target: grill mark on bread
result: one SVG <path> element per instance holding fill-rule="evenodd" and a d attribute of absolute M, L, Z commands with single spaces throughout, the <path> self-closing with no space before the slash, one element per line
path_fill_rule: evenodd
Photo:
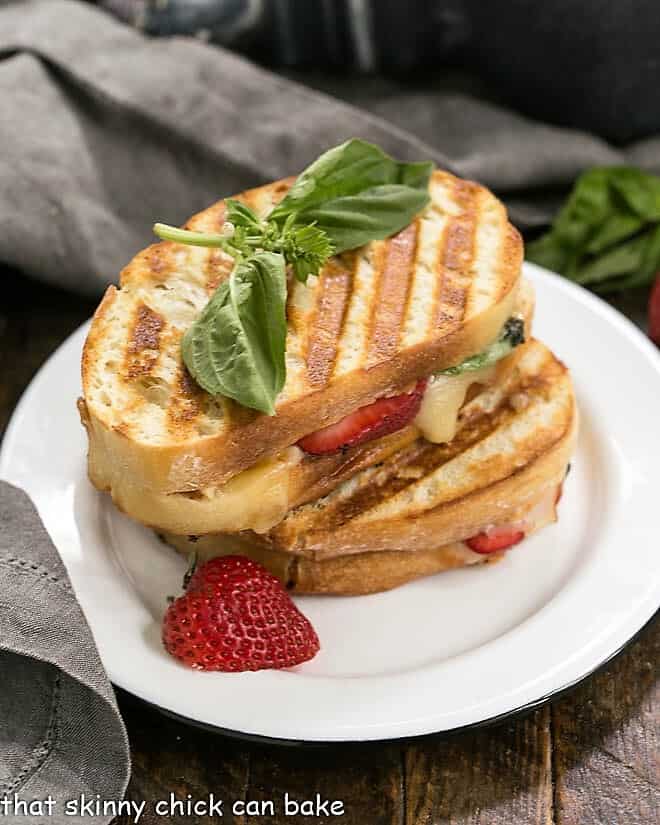
<path fill-rule="evenodd" d="M 340 338 L 351 291 L 352 275 L 340 262 L 331 261 L 324 268 L 319 280 L 316 309 L 312 319 L 310 337 L 308 342 L 306 358 L 307 377 L 311 386 L 316 389 L 324 387 L 330 378 L 337 354 L 338 342 Z"/>
<path fill-rule="evenodd" d="M 182 363 L 177 372 L 174 391 L 171 396 L 167 411 L 167 422 L 170 432 L 180 431 L 183 426 L 192 424 L 202 411 L 203 405 L 204 392 L 196 383 L 184 365 Z"/>
<path fill-rule="evenodd" d="M 369 475 L 350 496 L 336 499 L 315 518 L 314 529 L 337 529 L 378 504 L 411 486 L 467 449 L 482 440 L 513 417 L 515 413 L 505 401 L 489 414 L 472 420 L 470 427 L 448 444 L 437 445 L 420 438 L 409 447 L 401 451 L 380 470 Z"/>
<path fill-rule="evenodd" d="M 146 258 L 147 268 L 150 279 L 157 283 L 165 282 L 172 271 L 172 266 L 173 262 L 172 257 L 173 246 L 172 242 L 162 242 L 151 245 L 148 249 Z"/>
<path fill-rule="evenodd" d="M 243 193 L 240 197 L 235 199 L 240 201 L 246 205 L 251 209 L 256 212 L 258 212 L 259 194 L 259 190 L 248 190 L 247 192 Z"/>
<path fill-rule="evenodd" d="M 419 221 L 417 220 L 387 241 L 382 252 L 379 281 L 375 292 L 368 345 L 367 366 L 371 366 L 392 357 L 398 348 L 402 326 L 409 298 L 410 288 L 416 261 L 419 230 Z"/>
<path fill-rule="evenodd" d="M 208 294 L 211 295 L 223 281 L 227 280 L 234 266 L 234 261 L 220 249 L 210 249 L 205 268 L 205 287 Z"/>
<path fill-rule="evenodd" d="M 142 302 L 136 309 L 130 329 L 128 345 L 126 351 L 125 376 L 130 379 L 149 374 L 157 362 L 160 352 L 160 337 L 166 323 L 163 317 Z"/>
<path fill-rule="evenodd" d="M 369 339 L 368 320 L 373 310 L 375 295 L 375 287 L 374 280 L 378 279 L 378 266 L 381 261 L 382 249 L 385 244 L 381 241 L 375 241 L 342 257 L 346 262 L 352 264 L 351 289 L 348 298 L 342 326 L 338 336 L 337 349 L 331 377 L 342 375 L 351 370 L 358 370 L 363 366 Z"/>
<path fill-rule="evenodd" d="M 392 455 L 416 441 L 418 437 L 418 431 L 414 426 L 410 426 L 375 441 L 349 449 L 344 453 L 325 456 L 304 456 L 299 469 L 306 477 L 305 491 L 293 506 L 297 507 L 303 504 L 317 499 L 325 495 L 341 482 L 347 480 L 360 471 L 387 460 Z"/>
<path fill-rule="evenodd" d="M 281 180 L 273 184 L 270 188 L 273 206 L 277 206 L 284 198 L 296 180 L 296 176 L 289 176 L 289 177 Z"/>
<path fill-rule="evenodd" d="M 436 293 L 433 303 L 435 310 L 434 326 L 441 326 L 449 321 L 455 324 L 462 320 L 467 306 L 472 277 L 471 270 L 475 255 L 475 238 L 478 219 L 478 205 L 479 189 L 473 182 L 456 179 L 454 183 L 453 192 L 455 202 L 461 207 L 461 215 L 451 218 L 439 243 L 438 248 Z"/>
<path fill-rule="evenodd" d="M 388 249 L 391 238 L 383 241 L 375 242 L 370 262 L 372 271 L 370 282 L 371 299 L 363 323 L 364 334 L 362 347 L 357 360 L 357 367 L 364 368 L 368 359 L 370 346 L 380 295 L 380 290 L 384 268 L 387 258 Z"/>

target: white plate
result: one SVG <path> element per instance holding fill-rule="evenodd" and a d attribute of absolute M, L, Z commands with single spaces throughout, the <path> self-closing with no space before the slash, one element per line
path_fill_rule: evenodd
<path fill-rule="evenodd" d="M 525 267 L 537 289 L 536 333 L 572 368 L 582 415 L 580 445 L 564 491 L 559 522 L 510 552 L 499 565 L 443 573 L 383 594 L 354 598 L 303 597 L 296 600 L 314 624 L 323 646 L 314 661 L 293 670 L 231 675 L 196 673 L 179 665 L 160 648 L 159 627 L 167 595 L 178 593 L 185 563 L 150 533 L 115 511 L 108 497 L 93 490 L 85 476 L 85 440 L 74 403 L 79 391 L 79 358 L 86 326 L 72 335 L 38 373 L 15 411 L 0 457 L 0 474 L 30 492 L 64 560 L 112 682 L 162 709 L 202 724 L 252 735 L 305 741 L 371 740 L 446 731 L 487 721 L 538 702 L 584 677 L 615 653 L 650 619 L 660 603 L 660 559 L 656 514 L 660 484 L 660 356 L 643 335 L 618 313 L 585 291 L 534 266 Z"/>

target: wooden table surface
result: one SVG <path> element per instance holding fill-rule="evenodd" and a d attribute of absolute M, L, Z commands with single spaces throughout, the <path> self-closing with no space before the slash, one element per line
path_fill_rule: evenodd
<path fill-rule="evenodd" d="M 225 800 L 275 801 L 276 815 L 235 815 L 226 810 L 222 821 L 241 824 L 266 823 L 340 822 L 351 825 L 551 825 L 652 825 L 660 822 L 660 683 L 657 677 L 660 625 L 656 620 L 610 664 L 563 697 L 522 718 L 510 719 L 494 727 L 466 732 L 449 738 L 429 737 L 405 743 L 400 742 L 304 748 L 250 744 L 200 730 L 168 718 L 120 691 L 118 697 L 132 744 L 133 774 L 128 797 L 152 803 L 174 792 L 179 799 L 206 800 L 210 793 Z M 93 311 L 94 303 L 4 271 L 0 318 L 0 435 L 4 430 L 13 407 L 37 368 L 60 342 Z M 315 795 L 344 802 L 344 816 L 283 816 L 282 801 L 286 791 L 293 800 L 313 799 Z M 177 816 L 167 819 L 146 812 L 140 821 L 144 825 L 167 822 L 192 824 L 211 821 L 203 816 Z M 291 711 L 284 706 L 273 711 L 284 714 Z M 130 818 L 121 818 L 117 825 L 128 825 Z"/>

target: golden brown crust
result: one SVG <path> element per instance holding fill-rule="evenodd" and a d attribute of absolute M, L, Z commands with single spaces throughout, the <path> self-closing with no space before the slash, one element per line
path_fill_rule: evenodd
<path fill-rule="evenodd" d="M 141 251 L 121 275 L 121 290 L 110 288 L 96 313 L 83 353 L 83 388 L 89 426 L 91 477 L 103 488 L 109 486 L 102 467 L 118 458 L 141 486 L 167 493 L 219 484 L 258 461 L 382 395 L 397 392 L 431 372 L 457 362 L 491 342 L 508 314 L 522 259 L 522 245 L 501 204 L 484 188 L 437 171 L 431 182 L 432 207 L 398 236 L 339 256 L 310 286 L 292 285 L 289 296 L 288 378 L 274 417 L 254 413 L 235 404 L 215 401 L 182 378 L 179 349 L 180 337 L 232 265 L 229 258 L 216 250 L 198 250 L 164 241 Z M 117 387 L 104 394 L 103 364 L 107 361 L 108 341 L 118 336 L 121 363 L 139 331 L 138 304 L 165 321 L 147 335 L 156 346 L 146 348 L 138 370 L 122 366 L 117 377 Z M 241 197 L 263 212 L 284 195 L 292 179 L 245 192 Z M 218 230 L 225 216 L 221 201 L 190 219 L 189 228 Z M 171 292 L 181 296 L 181 317 L 171 317 L 166 310 Z"/>
<path fill-rule="evenodd" d="M 412 544 L 404 550 L 379 550 L 317 560 L 295 556 L 282 551 L 261 546 L 252 542 L 216 535 L 197 537 L 186 537 L 173 534 L 160 534 L 163 540 L 184 555 L 195 554 L 199 563 L 220 555 L 236 553 L 248 556 L 263 565 L 281 580 L 290 591 L 299 594 L 360 595 L 388 590 L 419 578 L 457 568 L 495 562 L 502 558 L 504 552 L 482 555 L 474 552 L 463 542 L 457 541 L 434 547 Z M 517 518 L 522 519 L 532 514 L 533 520 L 526 529 L 529 536 L 557 519 L 556 507 L 561 480 L 544 489 L 539 495 L 516 508 Z M 550 502 L 534 515 L 535 510 L 549 491 L 551 497 Z"/>
<path fill-rule="evenodd" d="M 376 553 L 366 553 L 316 562 L 298 558 L 293 569 L 293 584 L 290 588 L 293 592 L 301 594 L 348 595 L 363 595 L 392 589 L 419 578 L 470 565 L 479 565 L 495 559 L 483 556 L 473 560 L 463 544 L 457 543 L 433 549 L 422 549 L 413 554 L 403 551 L 387 551 Z"/>
<path fill-rule="evenodd" d="M 193 539 L 173 534 L 160 534 L 163 540 L 183 555 L 196 554 L 199 563 L 226 553 L 238 553 L 246 555 L 263 565 L 280 580 L 293 594 L 362 595 L 391 589 L 421 577 L 469 565 L 476 565 L 495 560 L 494 556 L 478 556 L 460 542 L 430 550 L 420 549 L 413 553 L 401 551 L 366 553 L 317 562 L 278 551 L 251 545 L 229 547 L 226 551 L 214 536 Z"/>

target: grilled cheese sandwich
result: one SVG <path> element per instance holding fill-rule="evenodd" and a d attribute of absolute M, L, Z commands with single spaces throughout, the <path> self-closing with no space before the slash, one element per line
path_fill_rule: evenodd
<path fill-rule="evenodd" d="M 272 417 L 205 391 L 194 381 L 182 360 L 181 340 L 230 275 L 235 260 L 221 248 L 202 248 L 166 240 L 143 251 L 123 270 L 119 289 L 110 286 L 94 317 L 83 353 L 80 415 L 89 439 L 88 470 L 94 486 L 110 493 L 119 509 L 160 533 L 175 548 L 202 558 L 238 552 L 262 562 L 296 592 L 357 594 L 386 589 L 432 572 L 498 558 L 503 550 L 554 520 L 561 486 L 575 438 L 578 417 L 568 372 L 541 343 L 529 339 L 534 306 L 532 287 L 521 278 L 522 242 L 500 202 L 484 187 L 435 170 L 429 181 L 430 203 L 398 234 L 334 256 L 303 284 L 289 275 L 286 304 L 286 379 Z M 242 193 L 237 199 L 262 219 L 287 195 L 293 178 Z M 190 219 L 187 230 L 218 234 L 227 216 L 227 203 L 221 201 Z"/>
<path fill-rule="evenodd" d="M 378 466 L 362 470 L 324 496 L 291 510 L 281 522 L 264 535 L 247 532 L 186 537 L 165 532 L 164 539 L 181 552 L 197 554 L 201 560 L 237 551 L 259 560 L 297 592 L 355 594 L 384 590 L 422 575 L 499 558 L 503 552 L 477 552 L 470 547 L 470 539 L 505 528 L 527 537 L 556 519 L 556 508 L 577 434 L 578 416 L 570 377 L 565 367 L 539 342 L 532 340 L 515 352 L 515 363 L 495 386 L 485 387 L 461 410 L 456 438 L 448 445 L 434 445 L 419 437 Z"/>
<path fill-rule="evenodd" d="M 110 491 L 117 501 L 128 500 L 131 489 L 167 494 L 195 492 L 219 487 L 241 472 L 282 453 L 308 434 L 337 421 L 379 398 L 403 392 L 416 382 L 481 351 L 494 340 L 514 308 L 520 277 L 522 246 L 519 235 L 509 223 L 503 206 L 488 190 L 444 172 L 434 172 L 430 185 L 431 204 L 399 235 L 337 256 L 305 284 L 291 282 L 287 304 L 286 383 L 276 403 L 276 416 L 263 415 L 202 391 L 190 378 L 180 358 L 181 339 L 220 282 L 227 277 L 233 261 L 225 252 L 161 242 L 140 253 L 121 275 L 121 289 L 110 287 L 95 315 L 83 354 L 81 416 L 89 434 L 89 474 L 96 487 Z M 262 216 L 289 191 L 291 179 L 244 193 L 240 198 Z M 222 201 L 192 218 L 187 228 L 202 231 L 216 230 L 223 225 L 225 207 Z"/>

